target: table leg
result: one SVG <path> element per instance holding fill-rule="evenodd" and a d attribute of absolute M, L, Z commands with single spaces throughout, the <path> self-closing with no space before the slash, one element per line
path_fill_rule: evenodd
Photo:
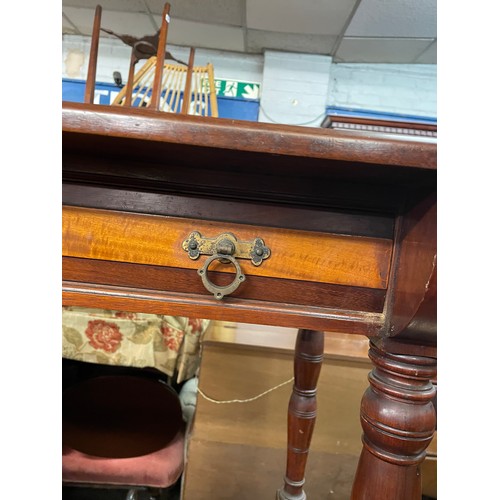
<path fill-rule="evenodd" d="M 324 342 L 324 333 L 319 331 L 302 329 L 298 331 L 295 348 L 294 371 L 295 382 L 288 409 L 288 441 L 286 474 L 284 480 L 284 485 L 277 493 L 277 500 L 304 500 L 306 496 L 303 490 L 305 471 L 309 448 L 316 419 L 316 389 L 323 358 Z"/>
<path fill-rule="evenodd" d="M 431 442 L 435 429 L 436 417 L 432 401 L 436 390 L 431 381 L 436 375 L 436 359 L 430 358 L 384 352 L 371 341 L 369 355 L 375 367 L 369 375 L 370 387 L 366 390 L 361 403 L 361 422 L 363 430 L 363 447 L 353 485 L 351 500 L 420 500 L 422 495 L 421 490 L 420 463 L 425 459 L 427 445 Z"/>

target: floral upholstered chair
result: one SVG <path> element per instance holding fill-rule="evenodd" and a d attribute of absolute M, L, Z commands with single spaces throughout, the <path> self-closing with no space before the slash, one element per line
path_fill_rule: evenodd
<path fill-rule="evenodd" d="M 155 368 L 169 376 L 179 384 L 195 375 L 199 367 L 201 338 L 209 326 L 209 320 L 186 318 L 182 317 L 85 308 L 69 306 L 63 307 L 62 316 L 63 337 L 62 354 L 64 358 L 107 365 L 128 366 L 141 368 L 148 367 Z"/>
<path fill-rule="evenodd" d="M 86 364 L 155 369 L 144 375 L 136 375 L 143 371 L 132 370 L 135 374 L 91 377 L 70 386 L 63 393 L 63 432 L 62 477 L 64 485 L 128 489 L 127 499 L 135 498 L 139 489 L 148 489 L 151 498 L 157 498 L 179 481 L 184 467 L 186 422 L 182 418 L 181 400 L 162 374 L 166 374 L 170 381 L 181 383 L 195 376 L 199 367 L 201 339 L 209 324 L 207 320 L 76 307 L 64 307 L 62 313 L 63 341 L 62 352 L 63 358 Z"/>

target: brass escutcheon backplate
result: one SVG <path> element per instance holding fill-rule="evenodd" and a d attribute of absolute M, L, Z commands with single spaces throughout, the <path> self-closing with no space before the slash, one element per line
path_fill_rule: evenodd
<path fill-rule="evenodd" d="M 198 272 L 206 289 L 212 293 L 217 300 L 221 300 L 225 296 L 235 291 L 239 286 L 246 279 L 236 259 L 239 258 L 246 259 L 250 259 L 255 266 L 259 266 L 263 260 L 270 256 L 270 250 L 261 238 L 256 238 L 252 241 L 241 242 L 233 233 L 223 233 L 214 238 L 205 238 L 197 231 L 193 231 L 183 243 L 182 247 L 188 254 L 190 258 L 194 260 L 198 259 L 200 255 L 210 255 L 203 267 Z M 215 259 L 222 263 L 234 265 L 235 271 L 235 277 L 232 283 L 226 286 L 219 286 L 212 283 L 208 277 L 208 269 L 210 265 Z"/>
<path fill-rule="evenodd" d="M 250 259 L 254 265 L 259 266 L 263 261 L 269 257 L 271 252 L 262 239 L 257 237 L 252 241 L 240 241 L 233 233 L 223 233 L 214 238 L 205 238 L 197 231 L 193 231 L 183 243 L 182 247 L 188 254 L 190 258 L 194 260 L 198 259 L 200 255 L 213 255 L 220 254 L 222 262 L 225 255 L 231 255 L 236 258 Z"/>

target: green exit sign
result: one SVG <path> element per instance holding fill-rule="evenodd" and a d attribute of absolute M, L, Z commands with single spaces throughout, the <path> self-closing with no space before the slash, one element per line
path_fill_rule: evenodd
<path fill-rule="evenodd" d="M 232 97 L 237 97 L 247 99 L 259 99 L 260 95 L 260 84 L 253 82 L 245 82 L 233 80 L 226 80 L 216 79 L 215 84 L 217 96 Z"/>

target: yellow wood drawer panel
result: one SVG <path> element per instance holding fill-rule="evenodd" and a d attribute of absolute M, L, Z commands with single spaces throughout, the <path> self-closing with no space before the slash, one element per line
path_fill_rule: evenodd
<path fill-rule="evenodd" d="M 248 241 L 260 236 L 271 251 L 271 256 L 258 267 L 245 259 L 239 259 L 242 270 L 246 275 L 252 275 L 384 289 L 386 288 L 392 247 L 392 241 L 384 239 L 346 236 L 324 233 L 282 229 L 181 218 L 149 215 L 65 206 L 63 210 L 63 256 L 157 265 L 190 269 L 198 269 L 203 266 L 206 256 L 202 256 L 197 260 L 191 260 L 182 248 L 182 243 L 192 231 L 197 230 L 205 237 L 213 238 L 224 232 L 232 232 L 239 240 Z M 234 272 L 233 266 L 214 263 L 210 270 Z"/>

